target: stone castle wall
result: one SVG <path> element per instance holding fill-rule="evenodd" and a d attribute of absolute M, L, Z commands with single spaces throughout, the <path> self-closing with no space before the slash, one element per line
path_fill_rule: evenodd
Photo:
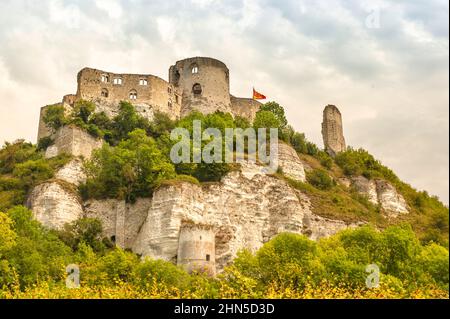
<path fill-rule="evenodd" d="M 251 98 L 240 98 L 232 96 L 231 97 L 231 111 L 233 115 L 242 117 L 248 119 L 251 123 L 254 119 L 257 112 L 260 108 L 262 104 L 262 103 Z"/>
<path fill-rule="evenodd" d="M 103 145 L 103 140 L 92 137 L 89 133 L 75 126 L 71 125 L 62 127 L 52 136 L 54 140 L 54 144 L 48 147 L 45 154 L 46 158 L 50 158 L 58 155 L 64 153 L 69 154 L 75 156 L 81 156 L 87 159 L 91 157 L 92 151 L 99 148 Z"/>
<path fill-rule="evenodd" d="M 322 133 L 324 145 L 325 150 L 332 156 L 334 156 L 340 152 L 345 151 L 346 147 L 343 131 L 342 119 L 341 114 L 337 107 L 333 105 L 327 105 L 323 112 Z"/>
<path fill-rule="evenodd" d="M 156 76 L 145 74 L 119 74 L 88 68 L 84 68 L 78 73 L 78 77 L 77 99 L 82 99 L 92 101 L 98 106 L 98 111 L 104 111 L 109 115 L 114 115 L 120 102 L 123 101 L 128 101 L 135 105 L 138 111 L 144 116 L 151 118 L 154 111 L 164 112 L 174 119 L 179 118 L 182 94 L 166 81 Z"/>

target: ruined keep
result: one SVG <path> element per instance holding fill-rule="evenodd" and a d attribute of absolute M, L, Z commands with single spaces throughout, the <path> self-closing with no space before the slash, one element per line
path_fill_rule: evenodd
<path fill-rule="evenodd" d="M 68 115 L 78 100 L 87 100 L 93 102 L 96 106 L 96 112 L 104 111 L 110 118 L 117 114 L 120 101 L 127 101 L 133 104 L 139 114 L 151 120 L 156 111 L 165 113 L 173 119 L 178 119 L 192 111 L 196 110 L 206 114 L 218 111 L 228 112 L 236 116 L 246 117 L 251 122 L 262 103 L 250 98 L 243 98 L 235 97 L 230 94 L 229 71 L 224 63 L 216 59 L 205 57 L 193 57 L 176 62 L 169 70 L 169 82 L 151 74 L 120 74 L 89 68 L 84 68 L 77 74 L 77 93 L 64 96 L 62 102 L 56 104 L 63 106 Z M 38 135 L 38 140 L 53 133 L 46 126 L 43 119 L 47 106 L 41 107 Z"/>
<path fill-rule="evenodd" d="M 322 133 L 325 151 L 331 156 L 335 157 L 334 156 L 338 153 L 346 150 L 346 146 L 343 131 L 342 117 L 340 111 L 336 106 L 332 105 L 327 105 L 323 112 Z"/>

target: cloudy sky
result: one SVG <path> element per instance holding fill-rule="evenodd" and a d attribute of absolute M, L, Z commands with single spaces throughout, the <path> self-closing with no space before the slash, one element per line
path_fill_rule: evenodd
<path fill-rule="evenodd" d="M 62 96 L 76 91 L 76 73 L 85 66 L 116 72 L 149 73 L 167 79 L 168 67 L 177 60 L 193 56 L 210 56 L 222 60 L 230 68 L 231 90 L 234 95 L 250 97 L 252 86 L 285 107 L 290 122 L 298 131 L 305 132 L 310 140 L 322 146 L 320 131 L 323 106 L 337 104 L 343 115 L 345 137 L 349 145 L 367 149 L 403 179 L 418 189 L 425 189 L 448 203 L 449 179 L 448 117 L 449 81 L 448 0 L 383 1 L 235 0 L 222 2 L 213 0 L 171 1 L 118 0 L 74 1 L 0 0 L 0 143 L 21 137 L 35 142 L 40 107 L 61 100 Z"/>

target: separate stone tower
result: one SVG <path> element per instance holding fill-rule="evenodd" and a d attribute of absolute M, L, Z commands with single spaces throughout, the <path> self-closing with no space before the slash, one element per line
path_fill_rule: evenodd
<path fill-rule="evenodd" d="M 178 61 L 169 68 L 169 83 L 182 92 L 182 97 L 181 116 L 187 115 L 191 111 L 196 110 L 206 114 L 218 111 L 228 112 L 232 113 L 230 96 L 229 75 L 229 71 L 226 65 L 222 61 L 207 57 L 195 57 Z"/>
<path fill-rule="evenodd" d="M 187 223 L 183 223 L 180 229 L 177 258 L 177 265 L 181 266 L 189 272 L 198 271 L 207 273 L 211 275 L 215 275 L 215 234 L 212 228 L 212 226 L 200 224 Z"/>
<path fill-rule="evenodd" d="M 346 145 L 343 133 L 343 129 L 341 113 L 337 107 L 333 105 L 327 105 L 324 110 L 323 114 L 322 133 L 325 150 L 329 155 L 334 157 L 338 153 L 346 150 Z"/>

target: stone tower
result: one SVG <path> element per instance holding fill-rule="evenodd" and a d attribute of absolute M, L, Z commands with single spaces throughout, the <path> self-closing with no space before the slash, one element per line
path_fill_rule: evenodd
<path fill-rule="evenodd" d="M 183 223 L 180 229 L 179 239 L 178 243 L 177 264 L 183 267 L 188 272 L 196 271 L 205 272 L 211 275 L 215 275 L 215 234 L 211 226 L 201 224 Z"/>
<path fill-rule="evenodd" d="M 182 92 L 182 96 L 181 117 L 193 110 L 197 110 L 205 114 L 212 113 L 216 111 L 231 112 L 231 105 L 229 81 L 229 71 L 226 65 L 222 61 L 207 57 L 195 57 L 178 61 L 169 68 L 169 83 Z"/>
<path fill-rule="evenodd" d="M 339 110 L 336 106 L 332 105 L 327 105 L 323 112 L 322 133 L 325 150 L 329 155 L 334 157 L 338 153 L 346 150 L 346 146 L 343 131 L 342 119 L 341 114 Z"/>

